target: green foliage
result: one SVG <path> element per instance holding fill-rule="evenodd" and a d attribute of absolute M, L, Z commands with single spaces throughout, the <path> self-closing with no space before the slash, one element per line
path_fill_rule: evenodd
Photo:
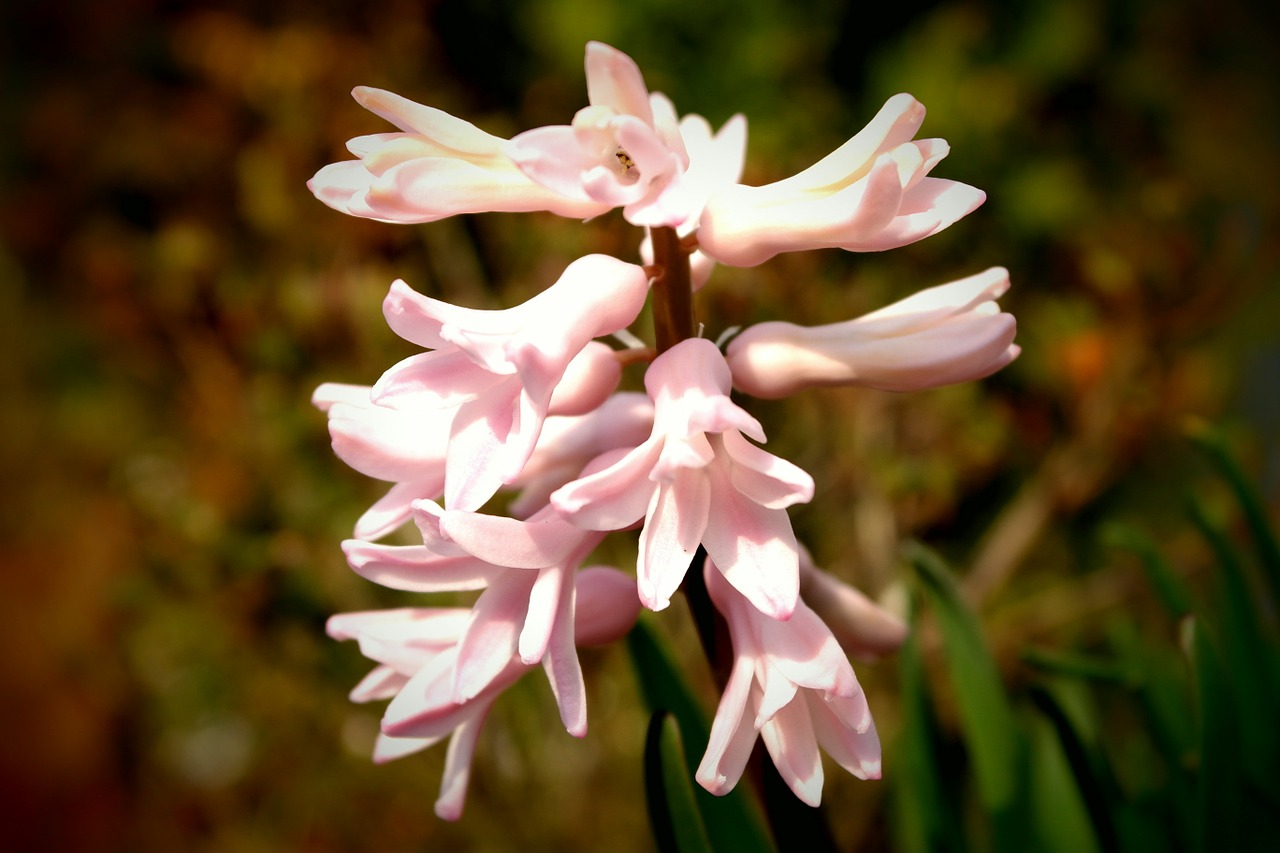
<path fill-rule="evenodd" d="M 1031 671 L 1022 686 L 1008 686 L 951 574 L 936 554 L 914 544 L 907 551 L 932 612 L 958 722 L 962 773 L 944 747 L 950 735 L 934 711 L 938 697 L 921 659 L 921 623 L 901 653 L 903 728 L 898 744 L 902 774 L 895 783 L 896 825 L 902 850 L 986 849 L 1139 850 L 1264 849 L 1272 835 L 1269 817 L 1280 804 L 1274 773 L 1280 759 L 1275 713 L 1280 704 L 1280 645 L 1275 624 L 1279 599 L 1261 576 L 1273 556 L 1275 529 L 1219 432 L 1198 427 L 1195 436 L 1235 498 L 1254 546 L 1248 550 L 1195 499 L 1188 512 L 1211 554 L 1208 596 L 1193 594 L 1156 545 L 1131 527 L 1110 526 L 1105 537 L 1115 547 L 1137 553 L 1147 578 L 1169 618 L 1163 638 L 1149 639 L 1123 621 L 1114 633 L 1110 652 L 1100 655 L 1032 648 L 1021 657 Z M 1119 732 L 1099 713 L 1110 705 L 1110 719 L 1129 721 Z"/>
<path fill-rule="evenodd" d="M 694 784 L 688 772 L 688 763 L 675 718 L 667 712 L 659 711 L 653 714 L 646 740 L 645 763 L 646 787 L 651 824 L 656 845 L 662 853 L 709 853 L 712 849 L 695 799 Z"/>

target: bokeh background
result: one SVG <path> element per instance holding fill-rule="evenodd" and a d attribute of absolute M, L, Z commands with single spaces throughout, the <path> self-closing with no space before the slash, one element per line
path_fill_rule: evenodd
<path fill-rule="evenodd" d="M 867 4 L 831 0 L 246 2 L 19 0 L 0 11 L 0 389 L 0 466 L 8 489 L 0 548 L 0 817 L 5 849 L 123 851 L 649 850 L 640 762 L 646 720 L 623 648 L 585 653 L 592 723 L 583 743 L 564 735 L 545 685 L 529 678 L 499 703 L 481 741 L 466 817 L 454 826 L 433 817 L 443 748 L 379 768 L 367 761 L 380 710 L 344 699 L 366 668 L 356 649 L 323 636 L 329 613 L 411 602 L 353 576 L 337 546 L 378 489 L 331 457 L 324 419 L 307 401 L 320 381 L 369 382 L 412 349 L 384 328 L 379 301 L 396 276 L 429 294 L 479 308 L 511 304 L 547 285 L 571 258 L 595 250 L 633 258 L 639 235 L 616 215 L 583 225 L 550 216 L 491 214 L 408 228 L 354 220 L 315 202 L 303 183 L 353 136 L 387 128 L 347 96 L 353 85 L 376 85 L 447 110 L 500 135 L 567 120 L 583 102 L 582 45 L 594 37 L 633 54 L 653 87 L 718 125 L 738 111 L 749 116 L 748 183 L 772 181 L 805 167 L 854 133 L 892 93 L 909 90 L 930 108 L 923 132 L 953 146 L 937 173 L 987 189 L 987 204 L 940 236 L 881 256 L 814 252 L 715 275 L 696 307 L 710 334 L 771 317 L 813 324 L 849 318 L 928 286 L 1004 264 L 1015 282 L 1001 304 L 1018 316 L 1023 357 L 992 380 L 908 396 L 847 389 L 752 406 L 770 433 L 770 448 L 816 474 L 818 497 L 792 516 L 819 563 L 899 608 L 907 597 L 899 542 L 913 536 L 942 551 L 955 567 L 1008 683 L 1017 685 L 1026 646 L 1088 651 L 1119 623 L 1139 632 L 1170 632 L 1133 560 L 1104 546 L 1099 530 L 1119 520 L 1149 532 L 1193 585 L 1211 562 L 1183 514 L 1188 493 L 1225 512 L 1230 501 L 1183 436 L 1191 418 L 1217 423 L 1274 512 L 1280 499 L 1280 302 L 1275 233 L 1280 179 L 1276 14 L 1244 0 L 954 0 Z M 860 783 L 832 769 L 825 809 L 842 850 L 896 845 L 885 783 Z M 859 668 L 885 741 L 886 777 L 898 773 L 899 677 L 892 659 Z M 689 678 L 715 700 L 680 605 L 654 622 L 686 654 Z M 944 732 L 953 718 L 942 690 L 937 713 Z M 939 649 L 924 630 L 923 655 L 935 667 Z"/>

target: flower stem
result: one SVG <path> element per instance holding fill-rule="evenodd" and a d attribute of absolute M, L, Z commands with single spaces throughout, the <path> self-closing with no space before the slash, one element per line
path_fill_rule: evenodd
<path fill-rule="evenodd" d="M 656 227 L 650 231 L 657 273 L 652 284 L 652 311 L 656 348 L 660 354 L 683 340 L 693 337 L 694 329 L 690 261 L 690 251 L 685 247 L 674 229 L 669 227 Z"/>

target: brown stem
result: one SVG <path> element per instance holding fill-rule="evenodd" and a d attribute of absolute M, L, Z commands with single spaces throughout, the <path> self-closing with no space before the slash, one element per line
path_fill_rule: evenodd
<path fill-rule="evenodd" d="M 669 349 L 681 341 L 693 337 L 694 325 L 692 303 L 692 290 L 689 251 L 685 249 L 675 230 L 667 226 L 650 229 L 656 272 L 652 287 L 652 311 L 656 348 L 659 354 Z"/>

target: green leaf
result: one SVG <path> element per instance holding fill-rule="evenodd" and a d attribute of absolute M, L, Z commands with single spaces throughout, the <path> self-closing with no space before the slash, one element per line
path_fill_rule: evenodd
<path fill-rule="evenodd" d="M 655 712 L 651 719 L 646 740 L 645 758 L 646 782 L 650 820 L 657 846 L 662 853 L 709 853 L 712 849 L 698 809 L 677 722 L 668 712 Z"/>
<path fill-rule="evenodd" d="M 1264 508 L 1264 503 L 1237 463 L 1229 448 L 1221 430 L 1205 424 L 1197 424 L 1188 429 L 1189 437 L 1207 456 L 1230 486 L 1237 499 L 1254 542 L 1257 556 L 1267 578 L 1271 601 L 1280 601 L 1280 542 Z"/>
<path fill-rule="evenodd" d="M 1192 520 L 1214 550 L 1221 568 L 1216 574 L 1220 605 L 1214 615 L 1215 637 L 1221 648 L 1221 676 L 1234 692 L 1238 703 L 1234 725 L 1238 728 L 1243 743 L 1249 744 L 1249 750 L 1243 758 L 1244 767 L 1255 784 L 1269 788 L 1280 752 L 1280 731 L 1276 724 L 1275 710 L 1280 703 L 1280 676 L 1275 643 L 1266 627 L 1240 554 L 1227 535 L 1199 501 L 1191 501 Z"/>
<path fill-rule="evenodd" d="M 1025 850 L 1025 787 L 1024 742 L 1017 726 L 995 662 L 986 646 L 976 619 L 961 598 L 951 574 L 938 556 L 918 543 L 908 543 L 907 553 L 933 603 L 967 747 L 972 758 L 980 801 L 991 818 L 994 846 L 996 850 Z"/>
<path fill-rule="evenodd" d="M 1138 557 L 1149 582 L 1170 614 L 1177 620 L 1194 612 L 1194 598 L 1189 588 L 1183 580 L 1173 569 L 1160 551 L 1147 535 L 1127 525 L 1116 523 L 1108 526 L 1103 532 L 1104 541 L 1111 546 L 1132 552 Z"/>
<path fill-rule="evenodd" d="M 1241 741 L 1238 735 L 1235 701 L 1223 667 L 1221 651 L 1204 622 L 1191 616 L 1184 624 L 1184 648 L 1192 664 L 1199 718 L 1200 746 L 1197 823 L 1197 848 L 1201 850 L 1219 849 L 1230 850 L 1242 849 L 1240 843 L 1241 820 L 1243 816 L 1243 780 L 1239 761 Z"/>
<path fill-rule="evenodd" d="M 939 763 L 936 746 L 937 736 L 920 649 L 913 608 L 913 629 L 899 651 L 902 727 L 899 739 L 899 771 L 888 777 L 892 786 L 897 848 L 907 853 L 927 853 L 934 851 L 963 849 L 963 828 L 941 786 L 942 780 L 947 777 Z"/>
<path fill-rule="evenodd" d="M 1083 655 L 1038 648 L 1027 648 L 1022 653 L 1023 662 L 1048 674 L 1054 674 L 1084 679 L 1091 681 L 1112 683 L 1132 688 L 1140 685 L 1144 679 L 1141 671 L 1125 663 Z"/>
<path fill-rule="evenodd" d="M 628 635 L 627 642 L 642 695 L 651 712 L 668 712 L 675 718 L 686 747 L 684 754 L 686 772 L 691 780 L 709 739 L 709 726 L 695 698 L 657 636 L 643 617 Z M 695 799 L 713 850 L 751 853 L 772 853 L 773 847 L 759 815 L 752 807 L 742 785 L 720 798 L 699 787 L 694 789 Z"/>
<path fill-rule="evenodd" d="M 1063 849 L 1073 850 L 1096 849 L 1115 851 L 1119 849 L 1114 811 L 1121 807 L 1123 799 L 1109 767 L 1079 732 L 1063 704 L 1048 686 L 1036 686 L 1031 689 L 1031 699 L 1052 727 L 1056 740 L 1033 737 L 1033 763 L 1038 779 L 1034 790 L 1052 790 L 1052 808 L 1038 808 L 1037 828 L 1042 843 L 1067 844 Z M 1064 762 L 1069 771 L 1070 785 L 1061 778 L 1061 767 Z"/>

